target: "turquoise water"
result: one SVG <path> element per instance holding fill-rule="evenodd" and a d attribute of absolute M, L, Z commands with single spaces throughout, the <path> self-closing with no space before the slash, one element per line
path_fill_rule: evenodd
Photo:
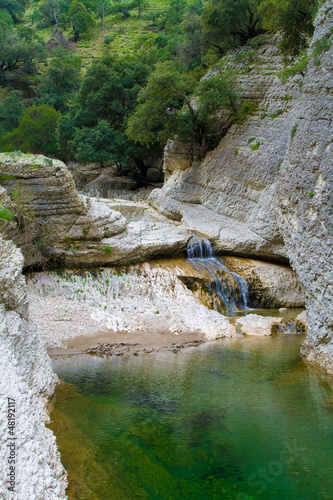
<path fill-rule="evenodd" d="M 182 351 L 177 354 L 166 352 L 136 357 L 103 359 L 86 356 L 53 359 L 54 369 L 66 383 L 57 392 L 52 428 L 56 434 L 63 460 L 71 481 L 69 498 L 106 499 L 281 499 L 296 500 L 333 499 L 333 385 L 321 372 L 299 360 L 299 346 L 303 340 L 302 336 L 281 335 L 273 338 L 225 340 Z"/>

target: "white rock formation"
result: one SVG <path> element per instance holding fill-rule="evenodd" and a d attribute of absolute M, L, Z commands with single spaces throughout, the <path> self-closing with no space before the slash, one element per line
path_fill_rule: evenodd
<path fill-rule="evenodd" d="M 57 378 L 52 370 L 50 360 L 47 354 L 43 340 L 29 319 L 26 283 L 21 273 L 23 262 L 22 253 L 11 243 L 0 238 L 0 409 L 0 498 L 6 500 L 59 500 L 67 498 L 65 494 L 67 483 L 66 474 L 61 463 L 54 434 L 44 426 L 48 418 L 45 406 L 53 392 Z"/>
<path fill-rule="evenodd" d="M 272 327 L 279 323 L 280 319 L 271 317 L 265 317 L 254 314 L 250 314 L 246 316 L 238 318 L 235 322 L 238 333 L 253 336 L 269 336 L 273 334 Z"/>
<path fill-rule="evenodd" d="M 176 334 L 183 332 L 202 333 L 206 338 L 213 339 L 237 335 L 235 327 L 223 316 L 199 303 L 190 290 L 178 279 L 176 275 L 161 267 L 152 267 L 147 263 L 127 273 L 114 274 L 108 268 L 96 277 L 88 273 L 82 277 L 69 273 L 61 277 L 55 273 L 37 273 L 27 280 L 31 290 L 38 298 L 33 307 L 33 315 L 36 319 L 49 347 L 60 347 L 66 345 L 67 340 L 83 334 L 78 328 L 71 328 L 70 324 L 64 321 L 68 316 L 68 300 L 72 303 L 70 307 L 74 309 L 73 301 L 77 307 L 81 304 L 83 323 L 90 326 L 92 320 L 101 331 L 106 330 L 128 332 L 142 331 L 152 328 L 156 331 L 168 330 Z M 59 306 L 58 316 L 53 314 L 56 298 Z"/>

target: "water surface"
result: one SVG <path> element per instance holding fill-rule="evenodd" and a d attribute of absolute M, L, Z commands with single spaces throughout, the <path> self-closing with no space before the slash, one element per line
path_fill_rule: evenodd
<path fill-rule="evenodd" d="M 70 477 L 69 498 L 112 500 L 129 499 L 283 499 L 294 500 L 333 499 L 333 385 L 321 372 L 300 360 L 299 352 L 302 336 L 281 335 L 273 338 L 225 340 L 181 351 L 177 354 L 166 352 L 135 357 L 107 359 L 81 356 L 53 359 L 54 369 L 64 381 L 57 392 L 52 428 L 56 434 L 64 465 Z"/>

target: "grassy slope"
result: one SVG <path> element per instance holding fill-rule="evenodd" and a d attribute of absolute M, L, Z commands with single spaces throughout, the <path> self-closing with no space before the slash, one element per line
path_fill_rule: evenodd
<path fill-rule="evenodd" d="M 110 15 L 105 18 L 105 27 L 101 29 L 101 21 L 97 19 L 97 25 L 89 34 L 84 36 L 76 45 L 75 54 L 81 57 L 83 68 L 88 67 L 92 60 L 101 56 L 106 45 L 103 41 L 106 36 L 113 36 L 114 39 L 109 46 L 113 50 L 120 55 L 125 55 L 132 52 L 138 37 L 142 34 L 152 32 L 151 21 L 145 20 L 144 18 L 146 14 L 156 12 L 167 7 L 169 0 L 154 0 L 142 13 L 143 20 L 138 19 L 138 9 L 131 9 L 130 16 L 127 20 L 122 20 L 120 14 L 114 15 Z M 39 29 L 39 35 L 45 42 L 51 38 L 51 28 Z M 29 7 L 26 12 L 27 25 L 32 25 L 31 21 L 31 17 L 33 13 L 33 7 Z M 65 36 L 69 39 L 73 36 L 72 31 L 64 31 Z"/>

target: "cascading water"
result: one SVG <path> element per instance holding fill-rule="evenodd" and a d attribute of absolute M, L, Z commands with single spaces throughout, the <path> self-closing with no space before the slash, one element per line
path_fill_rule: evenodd
<path fill-rule="evenodd" d="M 221 313 L 229 311 L 235 311 L 248 308 L 248 287 L 245 279 L 236 273 L 229 271 L 215 256 L 213 248 L 211 244 L 208 240 L 202 240 L 195 238 L 190 243 L 187 250 L 188 260 L 197 272 L 199 276 L 204 277 L 206 291 L 211 298 L 210 305 L 213 309 Z"/>

